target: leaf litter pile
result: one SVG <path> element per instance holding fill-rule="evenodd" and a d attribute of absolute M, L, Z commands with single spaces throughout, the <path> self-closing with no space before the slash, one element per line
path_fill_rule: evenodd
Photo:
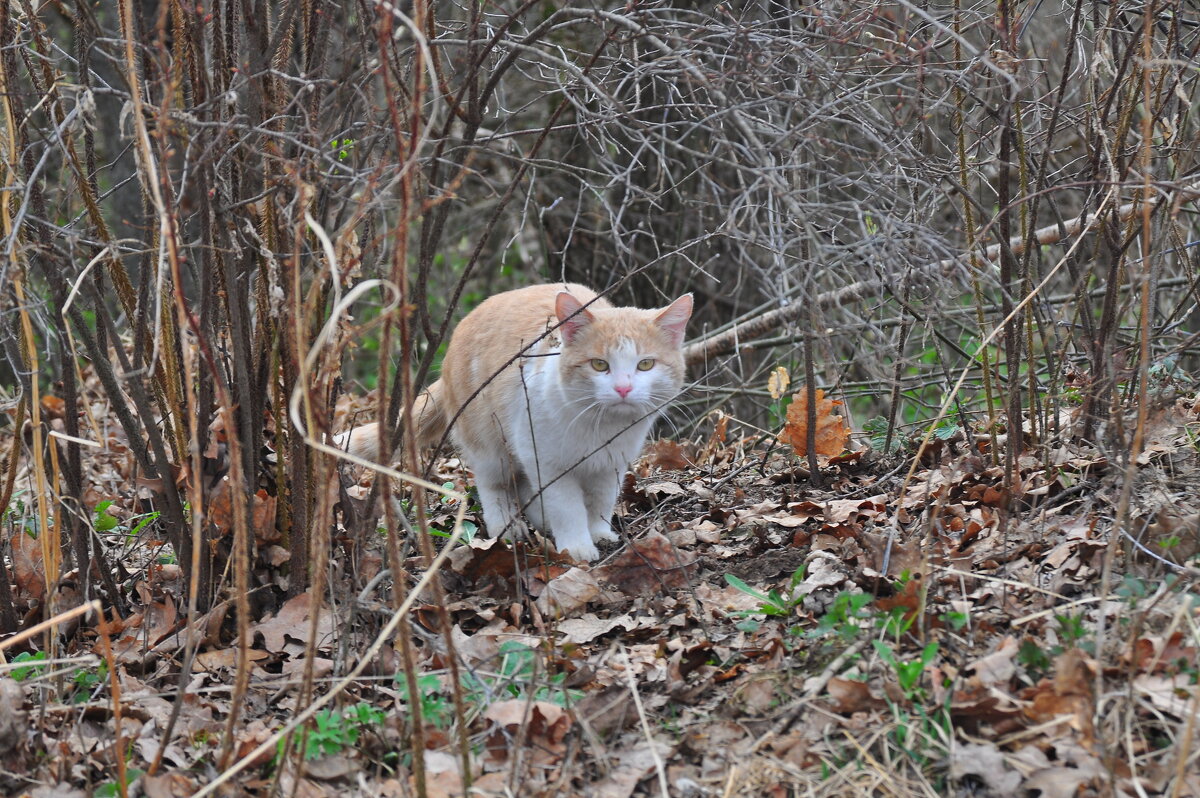
<path fill-rule="evenodd" d="M 1200 403 L 1194 398 L 1152 411 L 1143 452 L 1130 468 L 1068 435 L 1073 420 L 1064 413 L 1061 432 L 1032 439 L 1008 478 L 994 435 L 972 431 L 895 442 L 886 457 L 851 437 L 832 400 L 816 395 L 818 488 L 808 475 L 806 391 L 800 391 L 776 437 L 742 437 L 737 421 L 717 413 L 697 440 L 653 442 L 627 479 L 617 513 L 624 542 L 596 564 L 575 563 L 538 540 L 514 544 L 477 537 L 452 545 L 434 572 L 406 541 L 404 590 L 417 590 L 398 627 L 384 531 L 361 548 L 334 529 L 325 591 L 286 598 L 286 546 L 274 533 L 275 497 L 261 490 L 252 503 L 255 548 L 251 635 L 241 659 L 231 597 L 187 623 L 188 586 L 155 529 L 155 485 L 139 483 L 118 430 L 86 461 L 91 520 L 110 555 L 121 607 L 105 606 L 107 625 L 81 612 L 57 627 L 52 659 L 43 633 L 6 647 L 0 690 L 0 793 L 35 796 L 118 795 L 185 796 L 210 787 L 235 763 L 241 768 L 212 790 L 227 795 L 532 796 L 1042 795 L 1200 795 L 1196 578 L 1200 539 Z M 81 604 L 68 575 L 48 591 L 29 466 L 23 462 L 3 528 L 10 588 L 28 626 Z M 448 545 L 457 502 L 434 496 L 423 507 L 438 548 Z M 439 461 L 435 478 L 465 492 L 470 479 L 456 459 Z M 217 487 L 211 523 L 232 527 Z M 364 494 L 370 478 L 355 476 L 342 501 Z M 479 507 L 468 498 L 466 532 L 479 527 Z M 401 647 L 409 646 L 415 673 L 403 673 Z M 411 495 L 397 505 L 411 517 Z M 249 682 L 237 685 L 239 660 Z"/>

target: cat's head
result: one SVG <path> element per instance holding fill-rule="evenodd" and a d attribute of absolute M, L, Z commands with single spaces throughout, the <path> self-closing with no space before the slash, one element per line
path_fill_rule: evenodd
<path fill-rule="evenodd" d="M 602 414 L 636 418 L 661 409 L 679 390 L 683 383 L 685 370 L 682 349 L 685 328 L 692 311 L 692 296 L 688 294 L 680 297 L 665 308 L 651 310 L 604 307 L 587 308 L 568 291 L 557 294 L 555 308 L 563 341 L 559 364 L 562 383 L 574 402 L 598 409 Z"/>

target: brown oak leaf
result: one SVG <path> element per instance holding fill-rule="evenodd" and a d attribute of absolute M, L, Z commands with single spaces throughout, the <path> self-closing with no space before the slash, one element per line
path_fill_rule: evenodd
<path fill-rule="evenodd" d="M 823 390 L 817 389 L 815 393 L 816 403 L 816 420 L 815 453 L 824 456 L 832 456 L 840 454 L 846 447 L 850 434 L 845 418 L 833 412 L 835 407 L 842 404 L 841 401 L 825 398 Z M 780 440 L 791 445 L 798 455 L 807 455 L 808 411 L 808 395 L 806 389 L 793 394 L 793 399 L 787 408 L 785 425 L 779 435 Z"/>

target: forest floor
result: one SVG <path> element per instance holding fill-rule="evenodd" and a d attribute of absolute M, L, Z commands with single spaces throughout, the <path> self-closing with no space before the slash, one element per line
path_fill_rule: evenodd
<path fill-rule="evenodd" d="M 282 542 L 259 538 L 244 697 L 234 713 L 239 655 L 231 600 L 191 624 L 203 641 L 184 679 L 187 586 L 158 539 L 117 434 L 88 460 L 90 511 L 130 611 L 102 634 L 94 617 L 61 629 L 52 659 L 45 659 L 45 636 L 6 649 L 0 679 L 0 794 L 33 796 L 186 795 L 390 796 L 429 795 L 526 796 L 1042 795 L 1200 796 L 1200 621 L 1195 580 L 1200 543 L 1200 404 L 1194 396 L 1149 411 L 1144 450 L 1131 468 L 1067 433 L 1076 420 L 1064 412 L 1061 429 L 1033 433 L 1008 486 L 993 437 L 938 436 L 914 462 L 914 440 L 887 457 L 868 451 L 823 459 L 819 488 L 811 483 L 805 460 L 767 436 L 743 438 L 738 423 L 717 418 L 695 442 L 660 441 L 637 463 L 619 505 L 623 541 L 596 564 L 578 564 L 535 546 L 477 538 L 456 545 L 431 574 L 427 561 L 406 544 L 407 589 L 430 577 L 405 615 L 395 613 L 384 535 L 357 550 L 336 530 L 323 591 L 285 600 Z M 45 598 L 32 483 L 22 471 L 3 526 L 14 590 L 22 608 Z M 274 738 L 321 696 L 332 697 L 286 751 Z M 458 507 L 435 496 L 428 505 L 431 527 L 447 534 Z M 438 479 L 465 489 L 468 476 L 453 458 L 439 463 Z M 255 529 L 272 529 L 269 495 L 259 492 Z M 62 582 L 54 607 L 70 606 L 70 582 Z M 403 673 L 405 640 L 414 671 Z"/>

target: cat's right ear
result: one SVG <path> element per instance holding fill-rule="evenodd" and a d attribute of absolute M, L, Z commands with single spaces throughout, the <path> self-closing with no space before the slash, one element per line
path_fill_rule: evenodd
<path fill-rule="evenodd" d="M 693 295 L 689 293 L 678 298 L 656 316 L 655 321 L 658 326 L 668 334 L 676 347 L 682 346 L 686 325 L 691 315 L 693 308 Z"/>
<path fill-rule="evenodd" d="M 570 293 L 563 291 L 557 295 L 555 305 L 556 316 L 561 325 L 562 334 L 565 342 L 570 344 L 578 334 L 594 320 L 593 314 L 589 311 Z"/>

